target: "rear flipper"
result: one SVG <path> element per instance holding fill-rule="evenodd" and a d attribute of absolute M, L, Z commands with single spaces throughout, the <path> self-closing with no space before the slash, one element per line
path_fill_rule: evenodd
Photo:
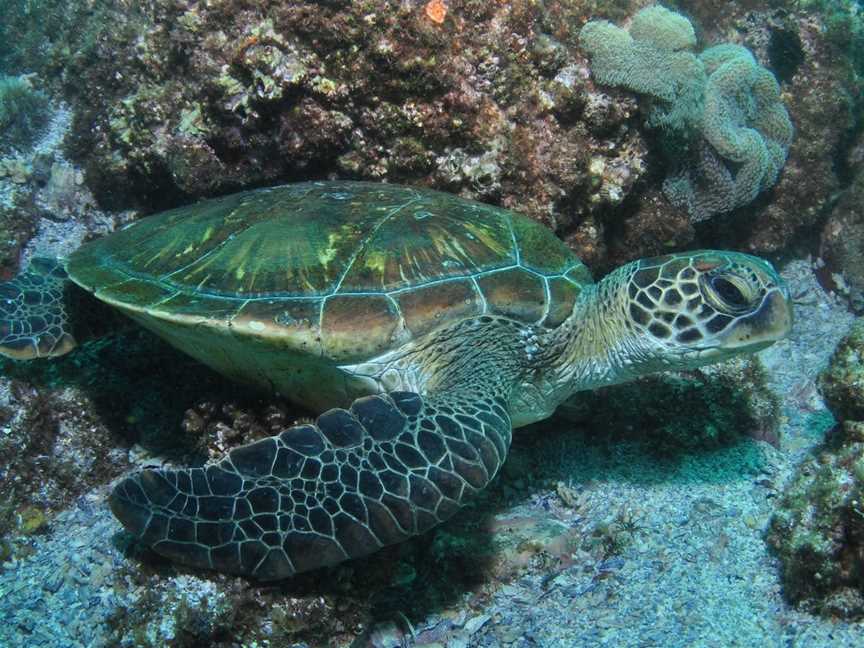
<path fill-rule="evenodd" d="M 349 410 L 333 409 L 321 415 L 314 424 L 297 425 L 274 437 L 235 449 L 215 465 L 179 470 L 146 470 L 125 478 L 115 489 L 110 500 L 112 510 L 128 530 L 160 554 L 189 565 L 272 580 L 368 554 L 421 533 L 454 515 L 470 494 L 485 487 L 503 463 L 511 441 L 511 426 L 501 393 L 488 385 L 482 389 L 482 378 L 469 388 L 422 396 L 407 391 L 359 398 Z"/>
<path fill-rule="evenodd" d="M 46 259 L 33 259 L 28 270 L 7 282 L 0 283 L 0 354 L 22 360 L 63 355 L 75 348 L 76 342 L 70 331 L 66 309 L 65 296 L 68 280 L 65 271 L 57 261 Z"/>

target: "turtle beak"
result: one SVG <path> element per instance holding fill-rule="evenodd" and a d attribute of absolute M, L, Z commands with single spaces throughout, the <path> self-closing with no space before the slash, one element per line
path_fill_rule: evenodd
<path fill-rule="evenodd" d="M 752 347 L 764 348 L 775 342 L 788 336 L 791 330 L 793 321 L 792 302 L 788 290 L 784 285 L 770 290 L 764 297 L 759 307 L 750 314 L 739 318 L 729 330 L 720 336 L 720 344 L 723 348 L 739 350 Z"/>

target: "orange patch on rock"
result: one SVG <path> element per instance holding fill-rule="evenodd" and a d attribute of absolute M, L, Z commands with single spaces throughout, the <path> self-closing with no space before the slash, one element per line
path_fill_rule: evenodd
<path fill-rule="evenodd" d="M 448 9 L 447 6 L 443 0 L 430 0 L 425 6 L 425 14 L 429 19 L 438 24 L 442 24 L 445 20 Z"/>

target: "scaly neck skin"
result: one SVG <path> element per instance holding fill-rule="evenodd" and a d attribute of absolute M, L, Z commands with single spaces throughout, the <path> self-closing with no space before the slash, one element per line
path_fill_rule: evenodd
<path fill-rule="evenodd" d="M 629 301 L 627 290 L 630 276 L 634 268 L 629 264 L 620 268 L 583 292 L 563 332 L 565 336 L 563 348 L 555 367 L 556 381 L 560 386 L 565 398 L 574 392 L 627 381 L 646 372 L 655 365 L 657 369 L 662 368 L 657 360 L 658 350 L 652 341 L 628 327 L 629 317 L 628 311 Z"/>

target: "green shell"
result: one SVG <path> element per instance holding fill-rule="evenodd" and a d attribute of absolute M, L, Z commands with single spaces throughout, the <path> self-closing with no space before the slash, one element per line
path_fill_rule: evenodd
<path fill-rule="evenodd" d="M 521 215 L 440 192 L 384 184 L 353 182 L 311 182 L 250 191 L 202 202 L 148 217 L 131 226 L 80 248 L 68 259 L 67 270 L 73 281 L 168 337 L 172 342 L 199 357 L 214 349 L 188 350 L 200 329 L 226 333 L 237 339 L 310 353 L 341 362 L 361 360 L 398 346 L 453 320 L 480 314 L 501 314 L 529 324 L 553 328 L 569 316 L 581 288 L 592 280 L 587 270 L 549 230 Z"/>

